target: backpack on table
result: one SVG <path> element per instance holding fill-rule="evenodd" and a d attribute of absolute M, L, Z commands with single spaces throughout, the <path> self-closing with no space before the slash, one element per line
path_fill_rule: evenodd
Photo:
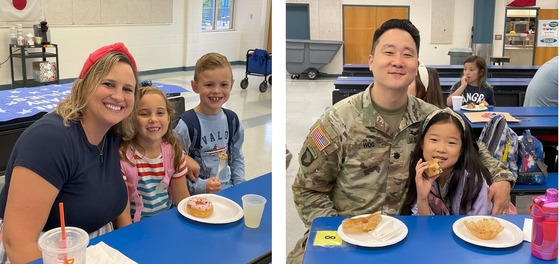
<path fill-rule="evenodd" d="M 485 144 L 488 150 L 492 156 L 503 163 L 513 174 L 515 178 L 517 178 L 518 170 L 518 135 L 508 126 L 505 115 L 492 113 L 489 120 L 483 128 L 482 132 L 479 137 L 479 141 Z"/>
<path fill-rule="evenodd" d="M 544 155 L 543 144 L 538 139 L 531 135 L 529 128 L 523 132 L 523 135 L 518 138 L 519 143 L 518 156 L 518 175 L 516 183 L 519 184 L 544 184 L 544 180 L 547 175 L 547 166 L 544 162 Z"/>
<path fill-rule="evenodd" d="M 188 149 L 188 155 L 193 158 L 198 157 L 200 158 L 201 138 L 200 133 L 201 129 L 199 120 L 194 109 L 190 109 L 182 114 L 181 118 L 187 125 L 189 136 L 191 140 L 191 145 Z M 228 155 L 228 165 L 231 165 L 232 160 L 233 139 L 237 133 L 239 129 L 239 119 L 236 113 L 231 110 L 224 108 L 222 108 L 227 118 L 228 126 L 228 130 L 230 134 L 228 141 L 227 153 Z"/>

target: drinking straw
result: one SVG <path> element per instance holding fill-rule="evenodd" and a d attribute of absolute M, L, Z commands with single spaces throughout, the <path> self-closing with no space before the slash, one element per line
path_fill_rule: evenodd
<path fill-rule="evenodd" d="M 60 216 L 61 232 L 62 237 L 61 239 L 62 241 L 66 241 L 65 224 L 64 211 L 64 207 L 63 202 L 59 202 L 59 212 Z"/>
<path fill-rule="evenodd" d="M 61 229 L 61 238 L 60 245 L 61 249 L 65 249 L 67 247 L 66 234 L 65 230 L 65 226 L 64 209 L 63 202 L 59 202 L 59 210 Z M 63 255 L 63 263 L 68 263 L 67 256 L 65 252 Z"/>

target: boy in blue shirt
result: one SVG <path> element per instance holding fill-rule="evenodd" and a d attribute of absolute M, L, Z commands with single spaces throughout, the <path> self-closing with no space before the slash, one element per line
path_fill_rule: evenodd
<path fill-rule="evenodd" d="M 222 108 L 229 98 L 234 81 L 231 67 L 226 57 L 217 53 L 208 53 L 200 58 L 195 65 L 194 80 L 190 81 L 194 92 L 198 93 L 201 101 L 195 108 L 183 113 L 174 131 L 191 157 L 197 161 L 201 168 L 198 179 L 194 182 L 188 182 L 190 195 L 205 193 L 213 193 L 245 181 L 244 158 L 241 149 L 244 139 L 244 131 L 242 125 L 234 111 Z"/>

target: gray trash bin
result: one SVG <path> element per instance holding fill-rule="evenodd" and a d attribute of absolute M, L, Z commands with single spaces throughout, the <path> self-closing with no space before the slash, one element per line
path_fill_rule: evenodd
<path fill-rule="evenodd" d="M 308 40 L 286 39 L 286 68 L 288 73 L 292 74 L 291 79 L 299 79 L 300 74 L 307 74 L 308 78 L 312 80 L 318 78 L 319 71 L 322 67 L 331 62 L 343 43 L 343 41 L 321 40 Z"/>
<path fill-rule="evenodd" d="M 469 48 L 451 48 L 448 53 L 450 57 L 450 64 L 453 65 L 463 65 L 466 58 L 467 58 L 472 55 L 472 50 Z"/>

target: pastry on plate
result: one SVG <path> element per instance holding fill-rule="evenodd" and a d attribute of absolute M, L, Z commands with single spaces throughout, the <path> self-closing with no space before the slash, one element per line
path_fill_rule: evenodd
<path fill-rule="evenodd" d="M 342 222 L 342 228 L 345 233 L 349 233 L 368 232 L 374 230 L 378 226 L 382 219 L 381 210 L 372 214 L 366 216 L 351 218 L 344 219 Z"/>
<path fill-rule="evenodd" d="M 499 222 L 499 221 L 494 218 L 483 218 L 477 221 L 469 221 L 465 220 L 464 223 L 468 230 L 475 236 L 480 239 L 485 240 L 490 240 L 496 237 L 504 228 Z"/>

